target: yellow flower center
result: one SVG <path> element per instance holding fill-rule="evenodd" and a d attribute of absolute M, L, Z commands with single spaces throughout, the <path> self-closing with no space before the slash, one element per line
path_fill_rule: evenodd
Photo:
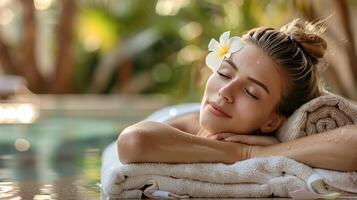
<path fill-rule="evenodd" d="M 223 46 L 223 47 L 219 49 L 219 55 L 223 57 L 227 52 L 228 54 L 229 46 Z"/>

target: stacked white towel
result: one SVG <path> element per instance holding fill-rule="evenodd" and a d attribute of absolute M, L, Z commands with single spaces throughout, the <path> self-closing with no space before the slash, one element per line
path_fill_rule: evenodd
<path fill-rule="evenodd" d="M 103 155 L 102 180 L 102 189 L 104 194 L 111 198 L 143 198 L 144 196 L 154 198 L 211 198 L 218 197 L 223 198 L 238 197 L 294 197 L 294 191 L 306 190 L 313 194 L 318 195 L 313 197 L 325 197 L 317 194 L 329 194 L 333 191 L 357 193 L 357 172 L 339 172 L 320 169 L 314 169 L 285 157 L 274 157 L 256 158 L 238 162 L 232 164 L 214 163 L 180 164 L 149 163 L 137 164 L 123 164 L 118 160 L 116 144 L 112 143 L 105 151 Z M 307 190 L 309 185 L 312 190 Z M 296 198 L 303 198 L 301 195 Z"/>

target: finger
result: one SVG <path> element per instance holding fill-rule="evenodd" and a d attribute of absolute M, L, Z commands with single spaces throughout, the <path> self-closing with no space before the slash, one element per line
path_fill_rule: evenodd
<path fill-rule="evenodd" d="M 218 140 L 233 136 L 237 135 L 233 133 L 219 133 L 218 132 L 217 137 Z"/>
<path fill-rule="evenodd" d="M 220 140 L 230 136 L 232 136 L 236 134 L 228 133 L 212 133 L 208 135 L 205 137 L 212 139 Z"/>
<path fill-rule="evenodd" d="M 216 135 L 218 133 L 211 133 L 206 136 L 207 137 L 212 137 Z"/>
<path fill-rule="evenodd" d="M 207 136 L 208 139 L 218 140 L 220 140 L 216 138 L 219 136 L 215 135 L 210 135 L 212 136 Z"/>
<path fill-rule="evenodd" d="M 209 139 L 213 139 L 214 134 L 208 134 L 210 135 L 202 136 Z"/>

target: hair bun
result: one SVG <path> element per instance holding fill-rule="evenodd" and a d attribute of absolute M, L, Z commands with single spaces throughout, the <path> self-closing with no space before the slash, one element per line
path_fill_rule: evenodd
<path fill-rule="evenodd" d="M 310 57 L 313 64 L 317 63 L 319 59 L 323 57 L 327 48 L 327 42 L 320 36 L 326 29 L 324 25 L 323 20 L 315 23 L 308 22 L 300 19 L 296 19 L 281 28 L 280 27 L 280 31 L 284 33 L 292 40 L 298 44 L 303 50 L 308 57 Z"/>

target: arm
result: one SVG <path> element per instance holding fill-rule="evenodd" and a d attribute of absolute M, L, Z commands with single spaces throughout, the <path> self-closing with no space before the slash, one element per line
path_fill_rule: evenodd
<path fill-rule="evenodd" d="M 123 130 L 123 131 L 119 136 L 117 141 L 119 158 L 122 163 L 155 162 L 176 163 L 212 162 L 232 163 L 237 160 L 237 157 L 241 158 L 240 161 L 246 159 L 248 155 L 248 145 L 233 143 L 227 143 L 201 137 L 187 133 L 163 123 L 148 121 L 142 121 Z"/>
<path fill-rule="evenodd" d="M 253 146 L 249 157 L 251 158 L 255 157 L 270 156 L 285 156 L 313 167 L 345 171 L 357 171 L 357 125 L 349 125 L 322 133 L 309 136 L 290 141 L 269 146 Z"/>

